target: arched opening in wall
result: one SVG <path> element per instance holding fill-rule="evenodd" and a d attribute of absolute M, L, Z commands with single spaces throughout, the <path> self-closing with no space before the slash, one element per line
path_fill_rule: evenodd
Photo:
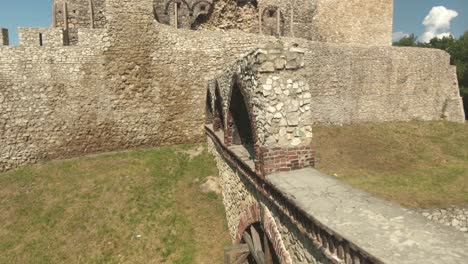
<path fill-rule="evenodd" d="M 157 13 L 157 9 L 156 6 L 153 5 L 153 15 L 155 20 L 159 23 L 161 23 Z"/>
<path fill-rule="evenodd" d="M 197 30 L 200 26 L 208 21 L 209 17 L 207 14 L 201 14 L 199 15 L 198 15 L 194 22 L 191 25 L 191 29 L 193 30 Z"/>
<path fill-rule="evenodd" d="M 229 140 L 232 145 L 242 146 L 242 148 L 235 148 L 244 153 L 237 153 L 239 154 L 246 155 L 248 160 L 255 160 L 255 142 L 252 129 L 252 120 L 249 114 L 246 101 L 242 93 L 240 88 L 239 83 L 236 78 L 233 86 L 230 103 L 228 117 L 228 130 L 229 134 L 227 135 Z M 245 150 L 248 152 L 243 152 Z"/>
<path fill-rule="evenodd" d="M 244 263 L 246 262 L 250 264 L 259 263 L 266 263 L 279 264 L 280 262 L 278 257 L 275 252 L 273 245 L 269 238 L 264 231 L 261 223 L 258 222 L 251 225 L 243 232 L 242 237 L 240 243 L 247 246 L 246 249 L 248 248 L 248 252 L 245 252 L 239 255 L 235 263 Z"/>
<path fill-rule="evenodd" d="M 216 83 L 215 94 L 215 104 L 213 123 L 213 128 L 215 132 L 221 130 L 219 129 L 225 130 L 225 124 L 222 103 L 222 98 L 219 89 L 218 85 Z"/>
<path fill-rule="evenodd" d="M 267 6 L 263 11 L 261 15 L 262 29 L 262 33 L 273 36 L 283 36 L 285 31 L 285 20 L 280 8 L 276 6 Z"/>
<path fill-rule="evenodd" d="M 258 8 L 258 1 L 256 0 L 238 0 L 237 3 L 237 4 L 239 7 L 243 7 L 249 4 L 255 6 L 253 7 Z"/>
<path fill-rule="evenodd" d="M 209 89 L 208 88 L 206 100 L 205 123 L 208 124 L 212 124 L 213 122 L 213 113 L 212 102 L 211 93 Z"/>
<path fill-rule="evenodd" d="M 192 10 L 190 6 L 186 0 L 168 0 L 165 5 L 164 14 L 166 15 L 167 19 L 166 19 L 168 24 L 173 26 L 177 28 L 186 28 L 187 26 L 188 21 L 190 21 L 192 16 Z"/>
<path fill-rule="evenodd" d="M 191 29 L 194 30 L 199 29 L 200 25 L 207 22 L 212 12 L 213 11 L 211 2 L 210 2 L 206 0 L 200 0 L 195 2 L 194 2 L 192 6 L 192 12 L 196 18 L 192 24 L 191 25 Z"/>

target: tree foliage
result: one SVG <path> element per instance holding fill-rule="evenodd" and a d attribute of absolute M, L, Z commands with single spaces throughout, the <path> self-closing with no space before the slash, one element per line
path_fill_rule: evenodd
<path fill-rule="evenodd" d="M 468 30 L 461 37 L 457 39 L 452 37 L 452 36 L 440 38 L 435 38 L 431 39 L 428 43 L 423 43 L 419 42 L 417 37 L 413 34 L 404 37 L 398 41 L 393 43 L 394 46 L 407 47 L 411 47 L 434 48 L 446 51 L 451 55 L 451 63 L 457 66 L 457 74 L 460 88 L 460 92 L 464 100 L 465 113 L 466 113 L 468 118 Z"/>

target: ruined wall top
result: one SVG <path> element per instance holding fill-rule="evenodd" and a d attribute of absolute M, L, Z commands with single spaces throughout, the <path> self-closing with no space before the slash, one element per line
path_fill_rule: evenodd
<path fill-rule="evenodd" d="M 251 33 L 279 36 L 297 37 L 317 41 L 341 43 L 356 43 L 369 45 L 386 46 L 392 45 L 393 0 L 381 0 L 377 1 L 361 0 L 239 0 L 235 1 L 223 0 L 198 1 L 194 0 L 161 0 L 154 3 L 155 18 L 161 23 L 167 24 L 177 28 L 196 29 L 206 29 L 225 30 L 236 29 Z"/>
<path fill-rule="evenodd" d="M 181 29 L 193 29 L 228 30 L 237 29 L 249 33 L 303 38 L 316 41 L 340 43 L 356 43 L 368 45 L 387 46 L 392 44 L 393 0 L 262 0 L 143 0 L 148 3 L 156 21 Z M 72 45 L 77 43 L 77 28 L 103 28 L 108 21 L 106 17 L 106 0 L 53 0 L 53 18 L 52 27 L 62 27 L 69 36 L 65 39 Z"/>
<path fill-rule="evenodd" d="M 52 7 L 52 22 L 50 26 L 65 29 L 65 44 L 75 45 L 78 41 L 78 28 L 102 28 L 105 26 L 106 22 L 105 12 L 106 0 L 53 0 Z"/>

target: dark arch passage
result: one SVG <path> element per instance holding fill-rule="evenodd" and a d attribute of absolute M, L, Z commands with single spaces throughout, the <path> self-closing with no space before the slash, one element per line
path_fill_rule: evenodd
<path fill-rule="evenodd" d="M 253 224 L 248 228 L 244 232 L 242 236 L 241 244 L 248 244 L 249 252 L 245 253 L 238 258 L 243 258 L 242 260 L 238 259 L 236 263 L 244 263 L 242 262 L 238 262 L 243 260 L 250 264 L 266 263 L 271 264 L 279 264 L 280 262 L 278 257 L 276 254 L 272 244 L 265 232 L 261 223 L 258 222 Z"/>
<path fill-rule="evenodd" d="M 206 124 L 212 124 L 213 122 L 213 114 L 212 101 L 211 94 L 210 90 L 207 91 L 206 104 L 206 114 L 205 112 L 206 118 L 205 117 Z"/>
<path fill-rule="evenodd" d="M 222 98 L 220 94 L 219 88 L 220 87 L 216 86 L 215 93 L 215 104 L 214 121 L 213 126 L 215 131 L 217 131 L 221 128 L 224 132 L 224 118 L 222 104 Z"/>
<path fill-rule="evenodd" d="M 239 86 L 237 82 L 235 82 L 232 92 L 229 111 L 229 118 L 230 116 L 229 125 L 229 129 L 231 133 L 232 138 L 231 139 L 232 144 L 237 145 L 243 145 L 247 150 L 251 156 L 251 157 L 255 157 L 254 144 L 254 139 L 252 129 L 252 125 L 251 118 L 248 111 L 247 106 L 245 99 L 240 90 Z"/>

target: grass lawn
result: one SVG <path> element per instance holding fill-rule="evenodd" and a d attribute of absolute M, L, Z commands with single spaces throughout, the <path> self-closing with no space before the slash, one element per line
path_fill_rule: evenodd
<path fill-rule="evenodd" d="M 217 175 L 214 159 L 204 150 L 197 155 L 195 149 L 200 149 L 200 145 L 191 145 L 98 155 L 63 161 L 57 161 L 24 167 L 18 170 L 0 174 L 0 263 L 198 263 L 222 263 L 224 245 L 230 244 L 221 197 L 214 194 L 203 194 L 198 191 L 199 183 L 193 181 L 198 178 L 201 182 L 206 176 Z"/>
<path fill-rule="evenodd" d="M 468 124 L 458 124 L 446 122 L 413 122 L 406 123 L 365 124 L 340 126 L 323 126 L 315 127 L 314 134 L 315 145 L 318 156 L 318 169 L 336 177 L 354 186 L 405 206 L 417 208 L 443 207 L 451 205 L 468 204 Z"/>

